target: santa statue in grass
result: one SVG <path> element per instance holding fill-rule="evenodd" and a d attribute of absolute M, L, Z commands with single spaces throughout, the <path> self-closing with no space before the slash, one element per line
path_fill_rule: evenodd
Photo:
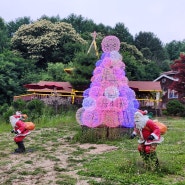
<path fill-rule="evenodd" d="M 145 111 L 138 110 L 135 114 L 134 117 L 135 127 L 133 132 L 131 135 L 131 139 L 132 139 L 137 136 L 139 136 L 138 145 L 138 150 L 141 156 L 146 164 L 149 165 L 152 163 L 150 162 L 154 162 L 154 166 L 155 164 L 156 168 L 159 164 L 156 152 L 157 145 L 163 141 L 164 139 L 161 135 L 160 129 L 159 128 L 155 123 L 153 120 L 149 119 L 146 109 Z"/>
<path fill-rule="evenodd" d="M 16 134 L 14 138 L 15 143 L 19 146 L 17 147 L 19 148 L 15 149 L 14 153 L 21 153 L 25 152 L 25 147 L 23 141 L 25 137 L 29 134 L 30 134 L 30 131 L 26 128 L 26 124 L 25 124 L 24 120 L 27 119 L 27 115 L 25 114 L 23 114 L 19 111 L 17 111 L 15 115 L 10 116 L 10 122 L 13 128 L 13 131 L 12 129 L 11 133 L 15 133 Z"/>

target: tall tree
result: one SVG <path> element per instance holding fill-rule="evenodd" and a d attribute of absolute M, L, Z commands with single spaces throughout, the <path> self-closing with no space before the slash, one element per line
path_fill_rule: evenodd
<path fill-rule="evenodd" d="M 31 17 L 28 17 L 24 16 L 26 17 L 21 17 L 16 19 L 15 21 L 11 21 L 7 23 L 8 36 L 11 37 L 13 36 L 15 32 L 19 29 L 19 27 L 26 24 L 30 24 L 32 22 L 30 18 Z"/>
<path fill-rule="evenodd" d="M 9 41 L 7 33 L 7 28 L 5 23 L 3 19 L 0 17 L 0 53 L 2 53 L 7 47 L 8 49 L 9 43 Z"/>
<path fill-rule="evenodd" d="M 171 89 L 173 89 L 177 91 L 179 93 L 180 97 L 179 97 L 180 99 L 184 97 L 185 95 L 185 53 L 181 53 L 180 56 L 180 58 L 175 60 L 173 64 L 171 64 L 171 69 L 176 72 L 175 76 L 173 77 L 178 81 L 173 81 L 172 86 L 171 84 Z"/>
<path fill-rule="evenodd" d="M 10 103 L 13 99 L 13 96 L 21 94 L 26 91 L 23 87 L 23 85 L 30 82 L 34 82 L 34 80 L 38 80 L 39 76 L 37 68 L 35 68 L 34 61 L 26 60 L 20 57 L 21 56 L 14 55 L 11 51 L 7 51 L 0 54 L 0 100 L 0 104 L 6 103 Z"/>
<path fill-rule="evenodd" d="M 66 77 L 66 80 L 70 82 L 75 89 L 79 90 L 83 90 L 87 88 L 89 86 L 91 77 L 92 77 L 92 73 L 95 66 L 96 60 L 97 62 L 97 57 L 93 55 L 85 53 L 86 52 L 80 52 L 78 53 L 77 53 L 73 61 L 74 67 L 74 71 L 73 69 L 72 75 L 68 75 L 68 77 Z"/>
<path fill-rule="evenodd" d="M 178 58 L 181 52 L 185 52 L 185 43 L 183 42 L 173 40 L 173 41 L 165 45 L 165 49 L 166 49 L 170 60 L 174 60 Z"/>
<path fill-rule="evenodd" d="M 139 32 L 139 34 L 136 34 L 134 44 L 143 54 L 145 58 L 150 60 L 155 61 L 160 67 L 162 60 L 163 62 L 166 58 L 167 60 L 167 56 L 163 47 L 162 43 L 159 38 L 156 37 L 153 33 L 149 32 Z"/>
<path fill-rule="evenodd" d="M 88 19 L 86 19 L 81 15 L 78 16 L 74 14 L 69 15 L 67 18 L 65 18 L 61 21 L 66 22 L 72 25 L 73 27 L 77 32 L 78 33 L 80 33 L 91 32 L 95 31 L 96 24 L 92 21 L 94 20 Z"/>
<path fill-rule="evenodd" d="M 133 37 L 129 32 L 128 27 L 127 29 L 123 23 L 117 23 L 113 29 L 112 32 L 112 34 L 118 37 L 121 43 L 122 42 L 127 42 L 129 44 L 133 44 L 133 39 L 134 41 Z"/>
<path fill-rule="evenodd" d="M 28 25 L 22 25 L 14 35 L 12 39 L 12 48 L 17 51 L 21 53 L 23 57 L 28 58 L 28 57 L 38 59 L 37 66 L 44 68 L 47 66 L 47 62 L 56 62 L 56 58 L 60 59 L 62 60 L 57 62 L 67 63 L 70 61 L 75 53 L 80 47 L 82 45 L 86 43 L 74 29 L 70 24 L 63 22 L 52 23 L 51 21 L 45 20 L 40 20 Z M 70 53 L 70 58 L 66 59 L 69 61 L 65 61 L 65 57 Z"/>

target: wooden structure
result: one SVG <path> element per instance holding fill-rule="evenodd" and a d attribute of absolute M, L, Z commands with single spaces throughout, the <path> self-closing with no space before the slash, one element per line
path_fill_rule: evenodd
<path fill-rule="evenodd" d="M 72 85 L 68 82 L 57 82 L 43 81 L 41 81 L 36 84 L 34 82 L 33 85 L 29 87 L 36 87 L 34 88 L 28 88 L 28 91 L 27 89 L 28 94 L 16 96 L 14 96 L 14 102 L 18 99 L 23 99 L 21 100 L 29 101 L 36 98 L 39 99 L 43 99 L 47 97 L 55 95 L 67 98 L 71 101 L 72 104 L 81 104 L 83 99 L 83 91 L 84 89 L 81 91 L 73 89 Z M 160 84 L 160 82 L 156 81 L 157 82 L 147 81 L 129 81 L 129 87 L 133 89 L 134 90 L 136 94 L 136 98 L 140 103 L 140 107 L 143 108 L 160 109 L 161 101 L 161 96 L 162 90 Z M 49 86 L 54 88 L 47 88 L 49 83 L 51 85 L 51 84 L 55 85 L 55 83 L 57 83 L 56 86 L 55 86 Z M 40 85 L 38 86 L 40 87 L 36 86 L 35 85 Z"/>
<path fill-rule="evenodd" d="M 149 107 L 155 109 L 160 109 L 162 89 L 161 90 L 160 82 L 146 81 L 129 81 L 128 83 L 129 87 L 133 89 L 134 90 L 136 95 L 136 99 L 140 102 L 140 107 Z"/>
<path fill-rule="evenodd" d="M 174 99 L 178 99 L 179 97 L 179 95 L 177 91 L 170 89 L 170 85 L 171 85 L 173 81 L 177 81 L 178 80 L 174 78 L 174 75 L 177 73 L 174 71 L 170 71 L 162 73 L 159 77 L 154 80 L 154 82 L 159 82 L 161 86 L 162 92 L 162 97 L 161 95 L 162 101 L 161 109 L 162 107 L 162 109 L 166 109 L 166 104 L 169 100 Z"/>
<path fill-rule="evenodd" d="M 74 103 L 74 98 L 77 97 L 75 98 L 79 97 L 75 94 L 75 90 L 74 90 L 69 82 L 59 82 L 43 81 L 39 81 L 41 82 L 31 84 L 27 84 L 24 86 L 28 89 L 27 90 L 28 93 L 24 95 L 14 96 L 14 101 L 18 100 L 16 99 L 21 99 L 27 101 L 29 101 L 35 99 L 42 99 L 50 97 L 48 96 L 53 96 L 55 95 L 67 98 L 73 103 Z"/>

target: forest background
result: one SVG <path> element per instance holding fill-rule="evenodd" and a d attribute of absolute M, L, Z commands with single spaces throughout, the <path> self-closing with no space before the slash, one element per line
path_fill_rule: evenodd
<path fill-rule="evenodd" d="M 97 61 L 101 58 L 102 51 L 101 48 L 101 42 L 104 37 L 108 35 L 113 35 L 118 37 L 121 43 L 120 52 L 126 65 L 126 75 L 130 81 L 131 80 L 151 81 L 155 79 L 163 72 L 170 70 L 170 66 L 176 58 L 177 60 L 181 52 L 185 52 L 185 40 L 179 41 L 174 40 L 164 45 L 158 37 L 153 32 L 140 32 L 134 36 L 130 34 L 127 27 L 125 27 L 124 23 L 118 23 L 113 27 L 100 24 L 95 24 L 91 19 L 87 19 L 80 15 L 71 14 L 66 18 L 62 19 L 58 16 L 49 17 L 45 15 L 35 21 L 31 20 L 30 17 L 21 17 L 14 20 L 16 21 L 5 22 L 3 18 L 0 18 L 0 103 L 1 107 L 8 106 L 13 102 L 13 96 L 26 93 L 26 90 L 23 85 L 43 80 L 50 81 L 69 81 L 73 87 L 79 90 L 83 90 L 82 87 L 89 85 L 93 70 Z M 93 39 L 92 34 L 94 31 L 97 33 L 96 42 L 99 55 L 98 57 L 92 47 L 91 52 L 87 53 Z M 63 69 L 72 67 L 73 71 L 72 75 L 67 74 Z M 0 114 L 4 110 L 0 109 Z"/>

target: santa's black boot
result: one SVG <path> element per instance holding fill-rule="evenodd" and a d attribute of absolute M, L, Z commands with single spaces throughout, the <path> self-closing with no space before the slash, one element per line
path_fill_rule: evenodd
<path fill-rule="evenodd" d="M 18 148 L 17 150 L 16 148 L 14 153 L 24 153 L 25 151 L 25 147 L 23 141 L 19 141 L 21 142 L 16 142 L 17 146 L 18 144 Z"/>

